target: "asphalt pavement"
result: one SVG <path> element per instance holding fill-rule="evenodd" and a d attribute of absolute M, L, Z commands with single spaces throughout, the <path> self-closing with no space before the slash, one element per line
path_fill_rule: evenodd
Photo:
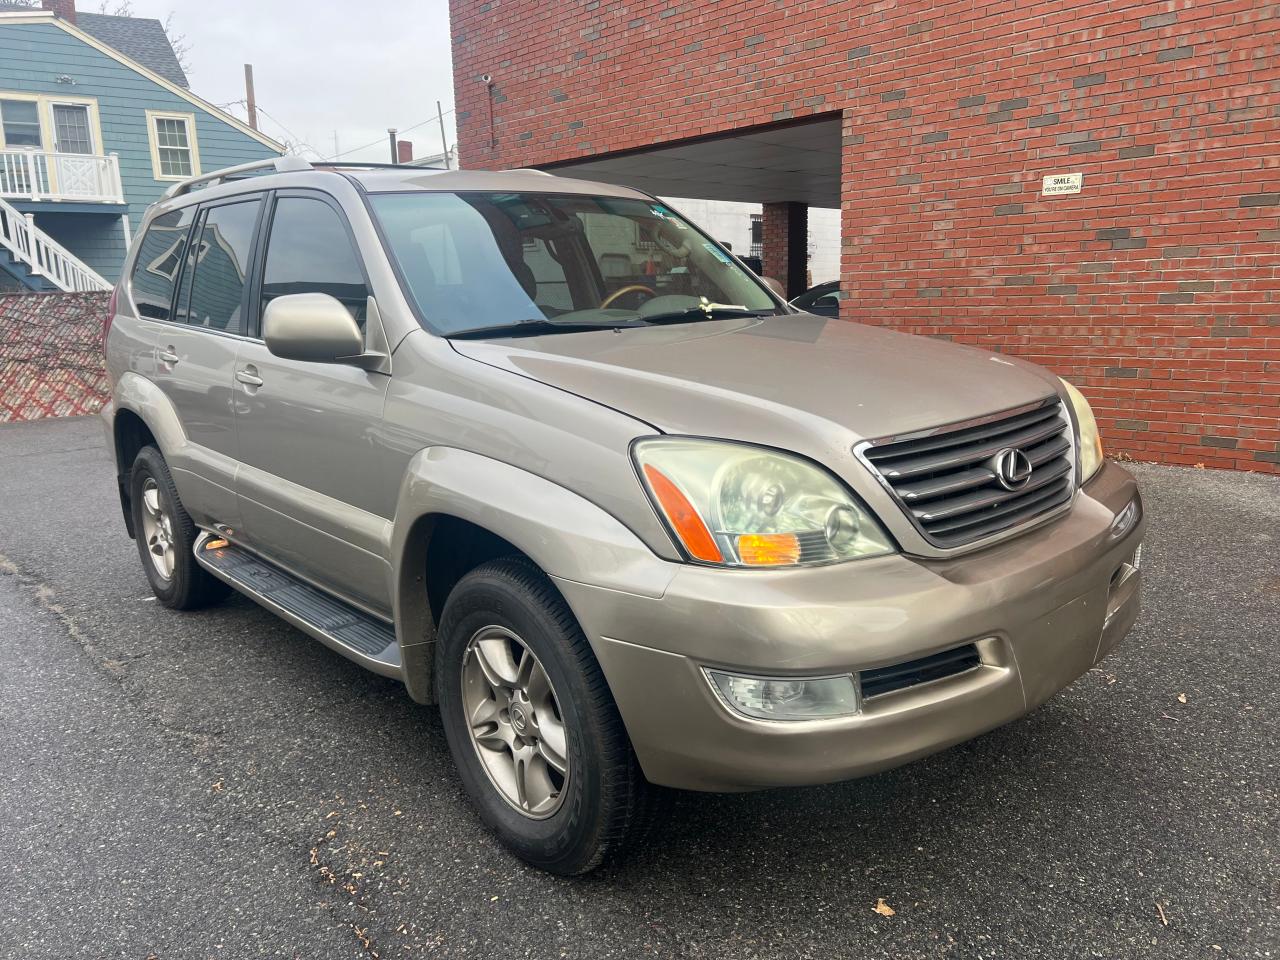
<path fill-rule="evenodd" d="M 487 835 L 460 791 L 435 711 L 412 704 L 398 684 L 367 674 L 241 597 L 194 615 L 169 612 L 153 600 L 122 521 L 98 422 L 91 418 L 0 426 L 0 958 L 385 958 L 417 956 L 523 958 L 885 958 L 1280 957 L 1280 477 L 1137 465 L 1150 518 L 1143 615 L 1134 633 L 1108 660 L 1029 717 L 932 758 L 868 779 L 824 787 L 730 796 L 683 794 L 653 842 L 626 862 L 574 881 L 549 877 L 514 860 Z"/>

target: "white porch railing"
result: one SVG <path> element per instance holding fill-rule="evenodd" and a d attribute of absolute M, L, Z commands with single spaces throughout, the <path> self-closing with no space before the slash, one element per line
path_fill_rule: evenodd
<path fill-rule="evenodd" d="M 12 199 L 123 203 L 124 199 L 117 154 L 103 156 L 84 154 L 46 152 L 24 149 L 0 149 L 0 198 Z"/>
<path fill-rule="evenodd" d="M 111 289 L 111 284 L 37 227 L 31 214 L 23 214 L 0 198 L 0 248 L 7 250 L 13 259 L 25 265 L 32 274 L 44 277 L 61 290 L 69 292 L 100 291 Z"/>

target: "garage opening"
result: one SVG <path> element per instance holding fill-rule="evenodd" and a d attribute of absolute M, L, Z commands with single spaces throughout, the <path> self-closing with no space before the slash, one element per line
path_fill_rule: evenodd
<path fill-rule="evenodd" d="M 725 243 L 764 275 L 779 279 L 790 300 L 813 285 L 838 279 L 840 254 L 841 119 L 838 113 L 805 120 L 738 129 L 734 133 L 689 139 L 544 166 L 557 174 L 630 186 L 664 198 Z"/>

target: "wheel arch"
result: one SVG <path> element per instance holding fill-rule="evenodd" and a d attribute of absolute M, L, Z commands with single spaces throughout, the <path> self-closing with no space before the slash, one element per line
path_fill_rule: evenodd
<path fill-rule="evenodd" d="M 171 450 L 185 441 L 185 435 L 175 409 L 169 400 L 157 386 L 136 373 L 126 372 L 117 383 L 114 393 L 111 426 L 118 489 L 127 531 L 131 538 L 135 536 L 130 499 L 129 480 L 134 460 L 141 449 L 148 444 L 156 446 L 167 459 Z"/>
<path fill-rule="evenodd" d="M 549 577 L 579 581 L 654 597 L 661 596 L 674 573 L 675 565 L 661 559 L 615 517 L 569 489 L 510 464 L 451 447 L 432 447 L 419 452 L 411 461 L 399 495 L 391 544 L 394 615 L 406 687 L 416 702 L 432 702 L 435 629 L 449 591 L 466 572 L 489 559 L 507 555 L 523 556 Z"/>

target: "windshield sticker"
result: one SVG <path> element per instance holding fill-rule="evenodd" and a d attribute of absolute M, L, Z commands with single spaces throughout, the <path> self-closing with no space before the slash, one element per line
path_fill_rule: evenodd
<path fill-rule="evenodd" d="M 703 244 L 704 248 L 709 252 L 717 259 L 724 264 L 729 265 L 733 262 L 728 255 L 711 241 L 705 241 Z"/>
<path fill-rule="evenodd" d="M 649 209 L 654 215 L 662 219 L 671 225 L 676 227 L 682 230 L 686 229 L 685 224 L 680 221 L 671 210 L 660 204 L 652 204 Z"/>

